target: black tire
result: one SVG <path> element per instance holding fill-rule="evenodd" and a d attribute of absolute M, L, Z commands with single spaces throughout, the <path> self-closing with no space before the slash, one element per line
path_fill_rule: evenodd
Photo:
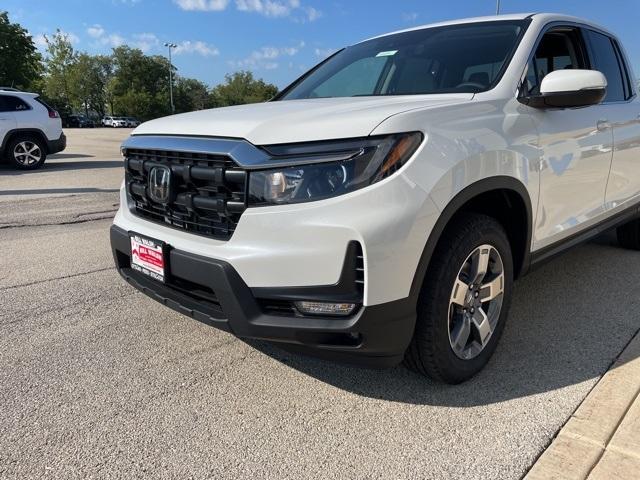
<path fill-rule="evenodd" d="M 624 248 L 635 250 L 640 250 L 640 219 L 636 219 L 622 226 L 617 228 L 617 236 L 619 244 Z"/>
<path fill-rule="evenodd" d="M 40 168 L 44 163 L 46 159 L 47 153 L 45 144 L 39 137 L 31 135 L 17 135 L 8 142 L 5 152 L 8 160 L 15 168 L 23 170 L 32 170 Z M 28 145 L 33 145 L 37 147 L 39 160 L 33 162 L 29 161 L 32 157 L 28 159 L 23 155 L 18 154 L 23 150 L 19 146 L 26 143 Z M 34 150 L 34 156 L 36 153 Z"/>
<path fill-rule="evenodd" d="M 434 253 L 424 281 L 417 305 L 417 321 L 413 339 L 405 355 L 405 363 L 409 368 L 440 382 L 456 384 L 466 381 L 479 372 L 488 362 L 495 350 L 505 325 L 511 300 L 513 284 L 513 259 L 510 244 L 505 231 L 501 224 L 493 218 L 485 215 L 466 213 L 458 216 L 446 230 Z M 453 288 L 461 271 L 461 267 L 472 252 L 482 245 L 491 245 L 500 254 L 504 275 L 502 305 L 496 316 L 497 321 L 490 337 L 478 355 L 470 359 L 462 359 L 454 352 L 450 339 L 450 301 Z"/>

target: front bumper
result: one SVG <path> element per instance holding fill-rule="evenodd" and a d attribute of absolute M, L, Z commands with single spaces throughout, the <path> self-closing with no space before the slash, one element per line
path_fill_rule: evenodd
<path fill-rule="evenodd" d="M 130 284 L 150 297 L 179 312 L 240 337 L 276 341 L 294 350 L 326 358 L 373 367 L 386 367 L 395 365 L 401 361 L 413 334 L 416 316 L 415 302 L 408 298 L 371 306 L 362 306 L 354 315 L 345 318 L 331 317 L 305 317 L 290 311 L 275 314 L 266 304 L 299 295 L 314 295 L 312 287 L 280 289 L 250 288 L 229 263 L 171 248 L 168 254 L 169 273 L 165 284 L 155 281 L 131 269 L 129 233 L 115 225 L 111 229 L 111 244 L 117 270 Z M 321 296 L 333 291 L 344 291 L 339 283 L 331 287 L 319 286 L 317 290 Z"/>
<path fill-rule="evenodd" d="M 47 140 L 47 150 L 49 154 L 54 154 L 65 150 L 67 141 L 65 133 L 61 133 L 60 138 L 53 140 Z"/>
<path fill-rule="evenodd" d="M 363 249 L 365 268 L 365 286 L 363 302 L 366 306 L 384 304 L 410 296 L 415 272 L 430 232 L 440 214 L 427 194 L 399 172 L 375 185 L 341 196 L 315 202 L 267 207 L 248 208 L 242 215 L 233 235 L 227 242 L 195 234 L 141 218 L 129 209 L 126 189 L 121 187 L 120 206 L 113 223 L 122 229 L 161 240 L 179 250 L 208 258 L 215 258 L 231 264 L 249 288 L 331 285 L 338 281 L 343 264 L 345 248 L 352 241 L 358 241 Z"/>

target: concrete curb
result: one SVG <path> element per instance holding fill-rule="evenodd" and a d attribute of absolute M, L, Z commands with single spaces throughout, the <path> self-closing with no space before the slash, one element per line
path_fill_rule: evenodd
<path fill-rule="evenodd" d="M 564 480 L 603 479 L 640 479 L 640 334 L 636 334 L 609 370 L 598 383 L 565 425 L 548 449 L 544 452 L 526 476 L 524 480 L 541 480 L 560 479 Z"/>

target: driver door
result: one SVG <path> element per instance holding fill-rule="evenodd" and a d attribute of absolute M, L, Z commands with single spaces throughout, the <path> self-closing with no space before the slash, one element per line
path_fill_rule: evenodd
<path fill-rule="evenodd" d="M 540 179 L 540 197 L 533 241 L 533 249 L 540 249 L 578 233 L 599 220 L 605 209 L 605 195 L 613 154 L 613 131 L 600 105 L 578 108 L 556 109 L 530 109 L 539 133 L 539 146 L 541 154 Z M 590 69 L 590 62 L 581 29 L 571 26 L 554 26 L 545 33 L 528 65 L 525 87 L 529 93 L 539 93 L 540 84 L 545 75 L 553 71 L 563 69 Z"/>

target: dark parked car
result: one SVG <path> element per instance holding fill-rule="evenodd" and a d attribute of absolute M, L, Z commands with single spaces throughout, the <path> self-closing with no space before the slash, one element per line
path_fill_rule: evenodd
<path fill-rule="evenodd" d="M 92 120 L 84 116 L 80 115 L 70 115 L 62 118 L 63 128 L 94 128 L 95 124 Z"/>

